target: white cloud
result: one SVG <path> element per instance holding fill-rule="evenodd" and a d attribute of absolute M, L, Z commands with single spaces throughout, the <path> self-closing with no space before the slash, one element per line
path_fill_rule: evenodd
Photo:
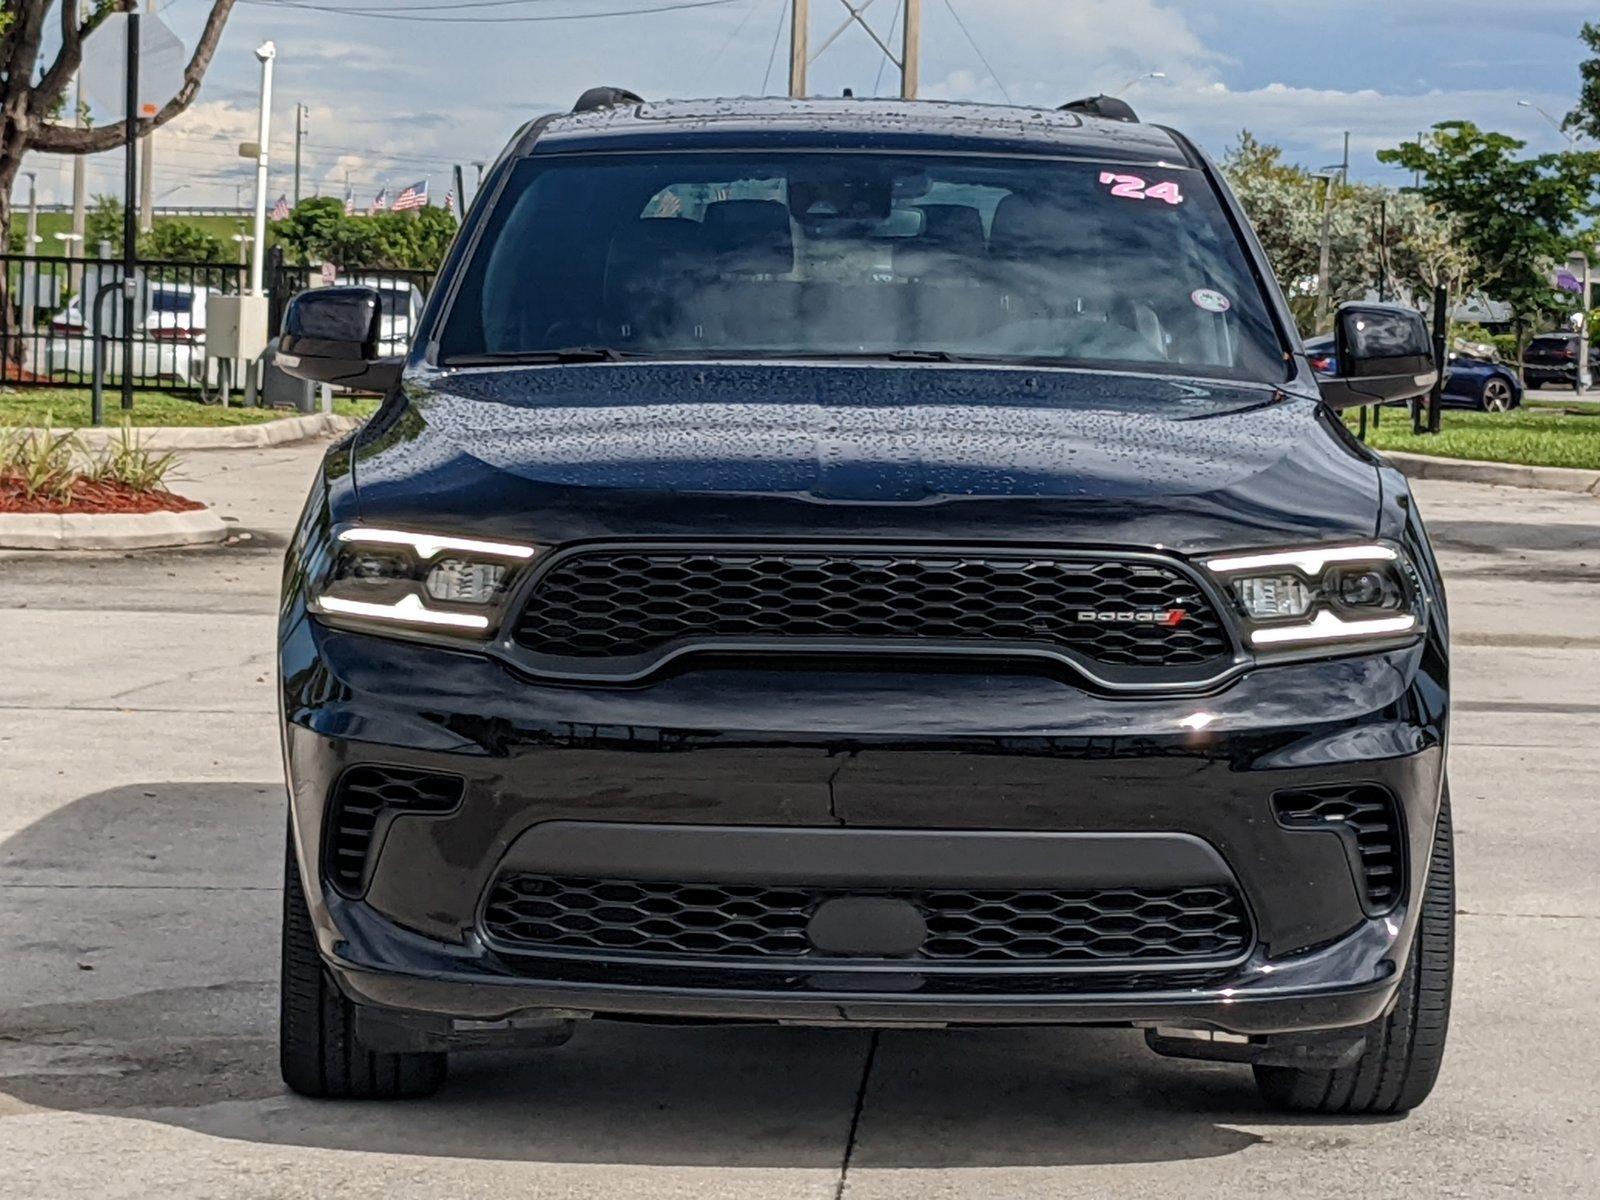
<path fill-rule="evenodd" d="M 1176 125 L 1218 153 L 1246 126 L 1314 166 L 1338 159 L 1345 129 L 1352 130 L 1357 173 L 1390 178 L 1371 154 L 1440 120 L 1462 117 L 1527 138 L 1539 150 L 1561 144 L 1557 134 L 1515 100 L 1526 97 L 1559 116 L 1570 106 L 1580 48 L 1575 35 L 1593 0 L 1410 0 L 984 0 L 950 0 L 1016 103 L 1048 105 L 1122 85 L 1145 72 L 1162 71 L 1166 81 L 1142 80 L 1127 96 L 1146 118 Z M 263 6 L 237 8 L 199 104 L 163 137 L 173 147 L 158 163 L 159 190 L 188 185 L 174 200 L 232 201 L 235 181 L 249 181 L 251 164 L 233 157 L 235 143 L 254 137 L 257 66 L 251 49 L 268 35 L 279 43 L 272 193 L 289 189 L 294 103 L 313 109 L 304 162 L 305 189 L 342 194 L 346 170 L 360 195 L 430 175 L 442 193 L 452 163 L 492 158 L 517 126 L 597 83 L 623 84 L 650 96 L 738 94 L 783 90 L 786 67 L 784 0 L 741 0 L 727 6 L 616 20 L 507 25 L 362 20 Z M 941 98 L 1000 101 L 1003 94 L 941 1 L 925 4 L 924 93 Z M 860 30 L 851 30 L 812 66 L 815 93 L 896 91 L 895 71 Z M 168 9 L 176 31 L 191 40 L 206 6 L 192 3 Z M 818 40 L 845 15 L 831 0 L 812 0 Z M 93 190 L 115 190 L 119 167 L 111 157 L 91 169 Z M 47 162 L 38 167 L 45 196 L 61 196 L 66 172 Z M 869 16 L 886 32 L 895 0 L 876 0 Z"/>

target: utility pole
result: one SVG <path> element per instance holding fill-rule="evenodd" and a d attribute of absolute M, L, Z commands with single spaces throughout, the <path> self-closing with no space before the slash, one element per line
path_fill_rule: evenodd
<path fill-rule="evenodd" d="M 305 134 L 305 121 L 308 111 L 304 103 L 297 103 L 296 108 L 294 174 L 294 202 L 297 208 L 301 199 L 301 171 L 302 145 Z"/>
<path fill-rule="evenodd" d="M 917 99 L 920 82 L 920 45 L 922 21 L 922 9 L 921 0 L 905 0 L 901 62 L 902 74 L 901 98 L 906 100 Z"/>
<path fill-rule="evenodd" d="M 1331 290 L 1329 274 L 1331 269 L 1331 209 L 1334 184 L 1337 176 L 1329 173 L 1317 176 L 1324 181 L 1325 187 L 1320 239 L 1318 275 L 1318 290 L 1314 321 L 1316 332 L 1321 333 L 1326 327 L 1330 308 Z"/>
<path fill-rule="evenodd" d="M 1350 132 L 1346 131 L 1343 136 L 1343 154 L 1341 166 L 1341 186 L 1347 186 L 1349 179 L 1350 155 Z"/>
<path fill-rule="evenodd" d="M 807 93 L 807 68 L 809 52 L 809 0 L 791 0 L 791 49 L 789 79 L 789 95 L 793 98 L 804 98 Z"/>

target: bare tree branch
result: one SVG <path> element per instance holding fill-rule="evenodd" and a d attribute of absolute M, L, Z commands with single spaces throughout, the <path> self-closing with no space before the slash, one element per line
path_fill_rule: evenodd
<path fill-rule="evenodd" d="M 51 111 L 73 75 L 81 65 L 83 41 L 104 23 L 117 9 L 112 4 L 99 4 L 81 25 L 77 21 L 78 0 L 58 0 L 60 5 L 61 45 L 54 61 L 36 85 L 30 105 L 30 113 L 37 118 Z"/>
<path fill-rule="evenodd" d="M 198 92 L 236 0 L 215 0 L 183 76 L 183 81 L 172 98 L 151 118 L 140 120 L 136 128 L 140 136 L 163 125 L 186 110 Z M 91 154 L 113 149 L 125 143 L 123 122 L 116 122 L 92 129 L 82 129 L 42 122 L 34 128 L 29 139 L 29 148 L 43 152 L 74 154 Z"/>

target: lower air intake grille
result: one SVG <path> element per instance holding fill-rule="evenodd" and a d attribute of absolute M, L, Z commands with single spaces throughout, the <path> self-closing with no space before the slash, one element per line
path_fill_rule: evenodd
<path fill-rule="evenodd" d="M 484 915 L 488 936 L 506 947 L 634 955 L 819 961 L 807 932 L 812 915 L 825 900 L 864 893 L 796 886 L 720 885 L 587 879 L 508 873 L 497 879 Z M 927 935 L 912 960 L 964 963 L 1115 964 L 1139 962 L 1218 961 L 1243 955 L 1251 933 L 1239 896 L 1225 886 L 1057 891 L 945 889 L 876 893 L 912 903 L 926 923 Z"/>
<path fill-rule="evenodd" d="M 326 873 L 341 893 L 358 895 L 366 886 L 375 834 L 381 822 L 398 813 L 445 813 L 455 808 L 462 799 L 465 783 L 458 777 L 388 767 L 358 766 L 347 769 L 336 784 L 327 814 L 324 838 Z"/>
<path fill-rule="evenodd" d="M 1334 830 L 1342 834 L 1355 871 L 1362 882 L 1365 902 L 1370 911 L 1378 913 L 1390 910 L 1399 899 L 1404 882 L 1404 835 L 1397 801 L 1387 789 L 1373 784 L 1357 784 L 1278 792 L 1272 800 L 1278 822 L 1289 829 Z"/>

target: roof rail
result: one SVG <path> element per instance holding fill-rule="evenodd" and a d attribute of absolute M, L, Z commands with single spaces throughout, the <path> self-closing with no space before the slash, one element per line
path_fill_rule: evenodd
<path fill-rule="evenodd" d="M 1072 101 L 1060 106 L 1059 111 L 1071 112 L 1131 123 L 1139 123 L 1139 118 L 1131 106 L 1121 99 L 1101 94 Z"/>
<path fill-rule="evenodd" d="M 602 86 L 591 88 L 582 93 L 574 105 L 571 112 L 578 113 L 589 112 L 620 105 L 641 104 L 645 102 L 642 97 L 626 89 L 613 86 Z"/>

